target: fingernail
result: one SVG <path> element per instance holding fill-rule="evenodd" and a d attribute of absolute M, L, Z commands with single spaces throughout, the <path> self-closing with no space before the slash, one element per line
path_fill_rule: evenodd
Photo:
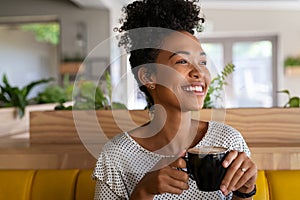
<path fill-rule="evenodd" d="M 224 194 L 226 191 L 227 190 L 225 185 L 221 185 L 220 188 L 220 189 Z"/>
<path fill-rule="evenodd" d="M 225 160 L 223 163 L 224 167 L 227 168 L 229 163 L 227 163 L 229 162 Z"/>

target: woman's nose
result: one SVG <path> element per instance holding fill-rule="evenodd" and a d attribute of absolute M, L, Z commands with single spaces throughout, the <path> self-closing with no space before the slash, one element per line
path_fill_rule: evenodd
<path fill-rule="evenodd" d="M 202 78 L 200 77 L 204 74 L 203 73 L 199 67 L 193 67 L 193 68 L 190 73 L 190 77 L 196 79 Z"/>

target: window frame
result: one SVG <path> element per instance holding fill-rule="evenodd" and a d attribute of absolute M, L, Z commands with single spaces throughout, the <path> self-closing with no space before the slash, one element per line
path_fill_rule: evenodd
<path fill-rule="evenodd" d="M 201 43 L 210 43 L 221 44 L 223 47 L 223 53 L 224 67 L 226 63 L 232 63 L 233 57 L 233 44 L 239 42 L 249 42 L 270 41 L 272 44 L 272 76 L 271 74 L 272 80 L 272 96 L 273 100 L 272 102 L 272 106 L 278 106 L 277 92 L 278 88 L 278 76 L 277 78 L 278 70 L 278 35 L 276 34 L 264 34 L 260 35 L 254 34 L 229 35 L 208 34 L 203 33 L 198 36 L 199 39 Z"/>

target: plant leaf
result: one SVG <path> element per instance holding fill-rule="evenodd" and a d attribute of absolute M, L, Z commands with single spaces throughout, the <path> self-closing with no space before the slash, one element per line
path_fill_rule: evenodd
<path fill-rule="evenodd" d="M 287 90 L 280 90 L 282 91 L 277 91 L 277 93 L 284 93 L 288 95 L 289 96 L 290 96 L 290 92 Z"/>
<path fill-rule="evenodd" d="M 47 79 L 43 79 L 36 81 L 32 82 L 21 89 L 21 92 L 22 90 L 24 96 L 27 97 L 29 93 L 32 89 L 34 87 L 37 85 L 44 83 L 47 83 L 54 80 L 54 78 L 49 78 Z"/>
<path fill-rule="evenodd" d="M 300 107 L 300 101 L 299 97 L 292 97 L 291 99 L 290 97 L 289 103 L 290 107 Z"/>

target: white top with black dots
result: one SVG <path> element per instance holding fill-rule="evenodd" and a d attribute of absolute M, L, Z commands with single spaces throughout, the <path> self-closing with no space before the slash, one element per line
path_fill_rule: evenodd
<path fill-rule="evenodd" d="M 93 177 L 97 179 L 94 200 L 104 200 L 109 199 L 114 200 L 129 199 L 130 195 L 141 178 L 155 166 L 160 161 L 172 158 L 173 156 L 160 155 L 149 151 L 140 146 L 129 134 L 125 132 L 116 136 L 106 143 L 102 150 L 93 173 Z M 207 132 L 200 142 L 195 146 L 219 146 L 243 152 L 250 156 L 249 148 L 241 135 L 237 130 L 227 125 L 210 120 Z M 227 196 L 223 195 L 220 190 L 212 192 L 203 192 L 198 190 L 195 181 L 190 179 L 188 183 L 190 188 L 179 195 L 166 193 L 159 195 L 155 195 L 154 200 L 172 200 L 176 199 L 181 200 L 195 199 L 208 200 L 213 200 L 217 199 L 224 200 L 232 199 L 232 192 Z"/>

